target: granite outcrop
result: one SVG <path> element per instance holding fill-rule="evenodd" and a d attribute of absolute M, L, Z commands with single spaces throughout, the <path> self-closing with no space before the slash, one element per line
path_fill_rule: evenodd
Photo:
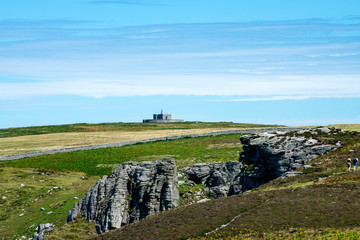
<path fill-rule="evenodd" d="M 69 212 L 67 220 L 69 222 L 73 220 L 77 217 L 81 217 L 89 221 L 95 221 L 96 227 L 98 233 L 103 233 L 108 231 L 139 220 L 161 211 L 168 210 L 178 207 L 179 203 L 179 194 L 177 188 L 177 169 L 173 159 L 157 160 L 159 161 L 137 163 L 133 162 L 124 163 L 115 168 L 113 173 L 100 179 L 85 195 Z"/>

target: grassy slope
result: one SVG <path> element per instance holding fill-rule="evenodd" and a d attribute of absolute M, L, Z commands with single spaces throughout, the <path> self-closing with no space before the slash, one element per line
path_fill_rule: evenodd
<path fill-rule="evenodd" d="M 321 185 L 304 188 L 277 190 L 257 192 L 224 198 L 180 208 L 174 211 L 165 212 L 119 229 L 96 237 L 96 239 L 184 239 L 192 238 L 223 239 L 237 237 L 241 238 L 251 233 L 252 237 L 260 237 L 267 233 L 275 231 L 305 228 L 340 228 L 359 227 L 360 216 L 354 213 L 360 206 L 360 202 L 356 201 L 360 196 L 357 185 L 353 184 L 344 184 L 342 185 Z M 207 236 L 204 234 L 228 222 L 239 214 L 241 216 L 225 228 Z"/>
<path fill-rule="evenodd" d="M 279 239 L 277 238 L 307 239 L 315 237 L 324 238 L 344 238 L 360 239 L 360 217 L 358 213 L 360 208 L 360 170 L 353 172 L 346 172 L 346 157 L 360 156 L 360 133 L 338 134 L 337 138 L 342 140 L 345 146 L 341 149 L 328 154 L 313 161 L 313 163 L 331 159 L 308 170 L 302 175 L 290 178 L 274 180 L 247 194 L 214 200 L 205 203 L 192 205 L 188 207 L 182 207 L 174 211 L 164 212 L 152 217 L 147 218 L 135 224 L 129 225 L 122 228 L 96 237 L 98 239 L 149 239 L 186 239 L 190 238 L 213 239 L 235 239 L 256 238 Z M 210 235 L 203 234 L 231 221 L 235 216 L 239 216 L 230 225 Z"/>
<path fill-rule="evenodd" d="M 52 222 L 56 226 L 60 226 L 64 224 L 66 220 L 68 210 L 72 208 L 76 200 L 74 197 L 81 198 L 85 193 L 96 181 L 99 177 L 92 177 L 82 180 L 83 173 L 67 172 L 57 173 L 49 171 L 43 171 L 36 169 L 23 169 L 8 167 L 6 168 L 0 168 L 0 235 L 5 238 L 14 239 L 23 236 L 32 236 L 38 224 L 43 223 Z"/>

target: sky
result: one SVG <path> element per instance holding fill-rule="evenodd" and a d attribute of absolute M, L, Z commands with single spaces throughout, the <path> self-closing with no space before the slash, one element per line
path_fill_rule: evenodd
<path fill-rule="evenodd" d="M 360 1 L 354 0 L 145 0 L 0 0 L 0 128 L 77 123 L 126 122 L 140 122 L 161 111 L 172 114 L 173 118 L 188 121 L 225 121 L 243 123 L 258 123 L 294 126 L 360 123 Z"/>

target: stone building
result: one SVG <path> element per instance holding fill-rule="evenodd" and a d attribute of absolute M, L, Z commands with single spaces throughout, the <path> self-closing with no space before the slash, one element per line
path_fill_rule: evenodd
<path fill-rule="evenodd" d="M 143 123 L 160 123 L 177 122 L 184 122 L 184 120 L 178 119 L 172 119 L 172 115 L 170 114 L 164 114 L 163 111 L 162 109 L 160 114 L 153 114 L 153 119 L 145 119 L 144 118 Z"/>

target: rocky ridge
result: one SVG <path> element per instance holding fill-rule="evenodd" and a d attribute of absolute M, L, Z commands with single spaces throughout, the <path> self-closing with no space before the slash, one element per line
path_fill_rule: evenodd
<path fill-rule="evenodd" d="M 163 161 L 145 162 L 140 163 L 132 162 L 127 162 L 116 167 L 113 173 L 100 179 L 73 208 L 69 212 L 67 221 L 69 222 L 80 216 L 89 221 L 96 221 L 97 233 L 103 233 L 115 228 L 119 228 L 124 225 L 137 221 L 160 211 L 169 210 L 178 207 L 179 203 L 179 194 L 176 186 L 177 182 L 177 170 L 174 160 L 170 159 L 164 159 Z"/>
<path fill-rule="evenodd" d="M 279 131 L 260 133 L 241 136 L 240 141 L 242 142 L 244 152 L 240 153 L 239 161 L 222 162 L 211 164 L 200 163 L 185 169 L 186 175 L 186 179 L 185 184 L 202 184 L 209 188 L 210 197 L 215 198 L 238 194 L 257 187 L 269 181 L 278 177 L 288 176 L 292 174 L 295 175 L 294 170 L 299 168 L 317 157 L 327 153 L 337 148 L 341 144 L 324 144 L 315 138 L 318 133 L 331 134 L 337 134 L 326 127 L 316 129 L 296 131 L 292 136 L 288 131 Z"/>

